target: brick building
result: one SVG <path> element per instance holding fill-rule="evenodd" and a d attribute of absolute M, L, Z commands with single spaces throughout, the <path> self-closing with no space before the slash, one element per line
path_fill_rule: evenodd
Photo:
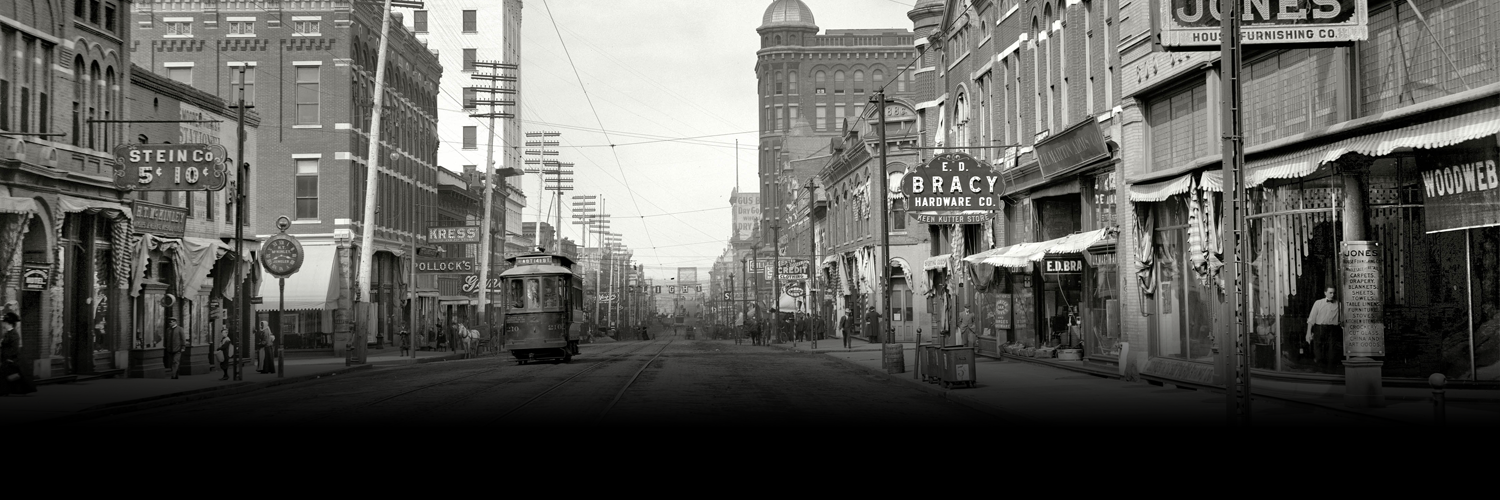
<path fill-rule="evenodd" d="M 800 190 L 827 162 L 801 161 L 815 157 L 828 157 L 833 140 L 844 135 L 848 122 L 869 112 L 875 89 L 885 88 L 890 97 L 912 95 L 915 91 L 913 32 L 902 29 L 829 29 L 821 35 L 810 8 L 800 0 L 774 0 L 766 9 L 761 27 L 756 28 L 761 40 L 756 66 L 760 147 L 758 162 L 762 214 L 760 236 L 762 257 L 770 260 L 772 251 L 784 252 L 781 231 Z M 773 290 L 774 280 L 761 280 L 755 295 L 766 311 L 782 303 L 781 291 Z"/>
<path fill-rule="evenodd" d="M 311 0 L 256 2 L 215 2 L 160 0 L 136 2 L 132 17 L 131 59 L 138 65 L 216 95 L 232 96 L 243 82 L 247 103 L 255 105 L 266 133 L 260 135 L 251 188 L 256 205 L 251 220 L 257 238 L 275 234 L 274 221 L 282 215 L 294 220 L 288 232 L 301 240 L 307 255 L 302 270 L 288 280 L 288 309 L 319 318 L 288 334 L 332 334 L 331 344 L 340 353 L 355 329 L 370 342 L 391 339 L 394 330 L 405 324 L 404 300 L 408 278 L 401 270 L 421 221 L 431 219 L 437 205 L 438 85 L 443 69 L 436 56 L 393 16 L 387 60 L 386 109 L 382 116 L 378 202 L 375 221 L 364 221 L 368 135 L 382 12 L 376 3 L 345 0 Z M 355 297 L 360 235 L 371 228 L 375 233 L 369 297 Z M 419 312 L 436 310 L 435 286 L 428 284 Z M 262 284 L 261 296 L 276 295 L 275 284 Z M 269 300 L 256 309 L 275 309 Z"/>
<path fill-rule="evenodd" d="M 128 364 L 133 334 L 130 289 L 132 266 L 131 225 L 135 214 L 123 192 L 115 187 L 113 147 L 129 141 L 121 124 L 88 121 L 123 119 L 131 69 L 125 52 L 132 39 L 124 17 L 129 1 L 106 0 L 89 2 L 0 2 L 0 287 L 5 311 L 19 314 L 22 343 L 19 366 L 31 376 L 40 379 L 124 370 Z"/>

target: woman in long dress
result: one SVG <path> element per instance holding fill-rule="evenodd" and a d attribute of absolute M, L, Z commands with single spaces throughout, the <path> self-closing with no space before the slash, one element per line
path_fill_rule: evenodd
<path fill-rule="evenodd" d="M 255 333 L 257 341 L 257 345 L 258 351 L 257 358 L 259 366 L 258 373 L 268 374 L 276 372 L 275 361 L 275 336 L 271 331 L 267 321 L 261 321 Z"/>

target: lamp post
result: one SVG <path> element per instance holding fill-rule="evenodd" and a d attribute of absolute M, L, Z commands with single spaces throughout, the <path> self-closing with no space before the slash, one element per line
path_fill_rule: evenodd
<path fill-rule="evenodd" d="M 808 322 L 809 330 L 814 330 L 819 323 L 821 316 L 821 308 L 816 295 L 816 278 L 819 267 L 818 256 L 818 250 L 816 246 L 816 234 L 814 220 L 814 212 L 816 188 L 816 177 L 810 179 L 805 188 L 808 192 L 807 230 L 809 235 L 810 257 L 807 280 L 807 292 L 808 310 L 810 317 Z M 808 331 L 811 342 L 812 349 L 817 349 L 817 337 L 820 332 L 816 331 Z"/>

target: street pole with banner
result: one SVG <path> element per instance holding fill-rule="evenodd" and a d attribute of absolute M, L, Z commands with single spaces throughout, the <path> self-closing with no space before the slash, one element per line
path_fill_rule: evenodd
<path fill-rule="evenodd" d="M 279 296 L 277 320 L 278 325 L 273 346 L 277 355 L 277 370 L 278 378 L 284 378 L 285 374 L 283 344 L 285 335 L 284 326 L 284 301 L 285 279 L 296 273 L 303 264 L 304 254 L 302 246 L 296 238 L 286 234 L 286 230 L 291 226 L 291 219 L 282 215 L 277 221 L 278 234 L 267 239 L 260 252 L 260 263 L 267 272 L 278 279 L 279 289 Z"/>

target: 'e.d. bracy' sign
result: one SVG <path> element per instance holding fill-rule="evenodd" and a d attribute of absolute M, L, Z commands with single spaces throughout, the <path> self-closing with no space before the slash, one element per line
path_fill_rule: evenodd
<path fill-rule="evenodd" d="M 121 190 L 166 191 L 221 191 L 227 184 L 227 151 L 222 145 L 194 144 L 128 144 L 116 147 L 114 151 L 116 159 L 114 184 Z"/>
<path fill-rule="evenodd" d="M 1368 39 L 1368 0 L 1236 0 L 1239 4 L 1241 15 L 1241 43 L 1247 45 L 1348 43 Z M 1220 46 L 1221 18 L 1220 0 L 1158 0 L 1160 44 L 1168 48 L 1217 50 Z"/>
<path fill-rule="evenodd" d="M 901 191 L 906 200 L 907 210 L 916 214 L 941 215 L 955 215 L 968 211 L 999 211 L 1003 206 L 999 197 L 1002 187 L 999 174 L 988 164 L 963 153 L 949 153 L 940 155 L 901 178 Z"/>

